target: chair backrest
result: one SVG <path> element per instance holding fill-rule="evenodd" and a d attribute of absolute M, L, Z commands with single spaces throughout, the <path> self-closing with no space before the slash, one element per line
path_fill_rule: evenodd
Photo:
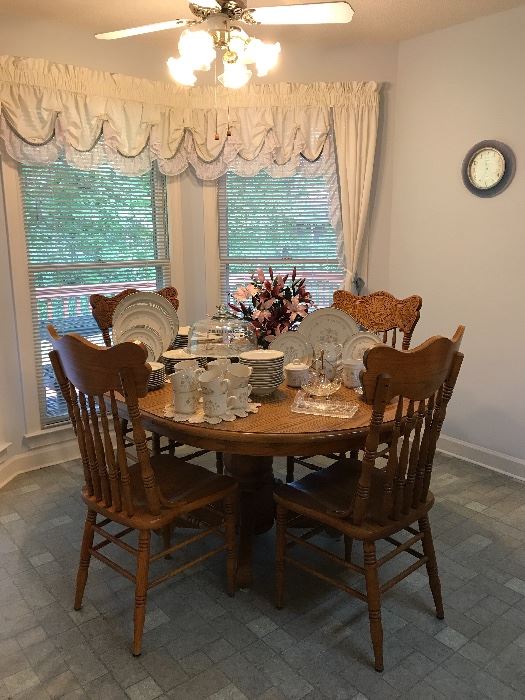
<path fill-rule="evenodd" d="M 431 338 L 413 350 L 401 351 L 385 345 L 377 345 L 366 352 L 364 358 L 365 369 L 361 373 L 365 401 L 374 405 L 365 446 L 362 468 L 353 509 L 353 522 L 358 525 L 371 514 L 383 524 L 388 520 L 396 520 L 427 500 L 436 445 L 463 359 L 459 350 L 465 327 L 459 326 L 452 339 L 438 336 Z M 385 439 L 381 436 L 386 406 L 393 401 L 397 401 L 393 430 L 389 444 L 387 465 L 379 471 L 375 466 L 379 444 Z M 369 507 L 372 479 L 381 478 L 380 501 Z M 378 498 L 377 483 L 374 488 L 374 499 Z"/>
<path fill-rule="evenodd" d="M 160 513 L 162 498 L 150 461 L 149 452 L 146 446 L 146 435 L 140 419 L 138 399 L 146 395 L 151 368 L 146 362 L 147 352 L 142 345 L 129 342 L 106 348 L 95 345 L 76 334 L 66 334 L 60 337 L 54 327 L 50 325 L 48 330 L 53 348 L 50 357 L 57 379 L 67 404 L 77 437 L 83 465 L 87 493 L 95 498 L 101 505 L 132 516 L 136 509 L 130 473 L 116 400 L 116 392 L 124 396 L 133 430 L 133 435 L 141 477 L 148 509 L 153 514 Z M 113 435 L 117 441 L 114 446 Z"/>
<path fill-rule="evenodd" d="M 396 347 L 398 329 L 403 334 L 402 349 L 408 350 L 414 329 L 420 317 L 420 311 L 422 304 L 422 297 L 415 295 L 402 299 L 398 299 L 386 291 L 378 291 L 366 296 L 357 296 L 346 290 L 336 290 L 333 295 L 333 307 L 346 312 L 368 331 L 383 333 L 383 343 L 389 343 L 388 332 L 392 331 L 390 345 Z"/>
<path fill-rule="evenodd" d="M 89 299 L 92 310 L 92 314 L 102 334 L 105 345 L 109 348 L 112 344 L 110 330 L 113 326 L 113 314 L 120 301 L 129 295 L 141 291 L 134 288 L 129 288 L 113 296 L 107 296 L 100 294 L 92 294 Z M 156 292 L 168 300 L 173 306 L 177 310 L 179 306 L 178 293 L 174 287 L 165 287 Z"/>

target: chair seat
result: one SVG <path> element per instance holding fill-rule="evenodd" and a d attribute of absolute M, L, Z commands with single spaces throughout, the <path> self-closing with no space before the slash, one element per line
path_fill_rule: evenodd
<path fill-rule="evenodd" d="M 139 529 L 157 529 L 172 522 L 176 517 L 222 499 L 236 490 L 237 484 L 233 478 L 215 474 L 204 468 L 175 457 L 164 455 L 158 455 L 150 459 L 163 498 L 173 501 L 171 505 L 161 507 L 160 515 L 152 515 L 148 510 L 145 491 L 138 464 L 134 464 L 129 467 L 131 490 L 133 494 L 135 511 L 131 517 L 124 512 L 118 512 L 112 507 L 107 507 L 88 494 L 85 487 L 82 491 L 82 497 L 89 508 L 119 523 Z"/>
<path fill-rule="evenodd" d="M 310 517 L 340 530 L 354 539 L 378 539 L 400 530 L 404 524 L 409 525 L 424 515 L 433 506 L 434 498 L 430 490 L 426 502 L 412 509 L 399 520 L 382 522 L 381 512 L 382 508 L 384 469 L 375 468 L 372 473 L 372 478 L 366 519 L 360 526 L 351 523 L 355 496 L 362 466 L 361 460 L 344 458 L 319 471 L 310 473 L 303 478 L 287 484 L 279 485 L 275 491 L 275 501 L 286 508 Z"/>

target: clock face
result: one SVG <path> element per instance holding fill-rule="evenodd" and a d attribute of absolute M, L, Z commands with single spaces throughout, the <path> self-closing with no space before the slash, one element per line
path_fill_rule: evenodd
<path fill-rule="evenodd" d="M 493 147 L 486 147 L 480 149 L 473 154 L 468 165 L 468 177 L 473 186 L 478 189 L 485 190 L 491 189 L 501 181 L 505 173 L 505 169 L 506 165 L 504 156 L 500 151 Z"/>

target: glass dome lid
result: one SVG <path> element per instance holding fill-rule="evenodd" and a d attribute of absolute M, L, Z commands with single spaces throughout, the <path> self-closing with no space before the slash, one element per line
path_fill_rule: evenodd
<path fill-rule="evenodd" d="M 230 313 L 226 305 L 217 306 L 217 312 L 212 316 L 196 322 L 190 328 L 188 336 L 188 350 L 191 354 L 202 357 L 216 358 L 225 357 L 237 357 L 243 352 L 257 348 L 257 339 L 254 327 L 251 323 Z"/>

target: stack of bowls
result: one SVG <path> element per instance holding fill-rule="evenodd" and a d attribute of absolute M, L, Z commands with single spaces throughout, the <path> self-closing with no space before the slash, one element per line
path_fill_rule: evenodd
<path fill-rule="evenodd" d="M 162 388 L 164 385 L 166 377 L 166 373 L 164 364 L 157 362 L 148 362 L 152 370 L 148 382 L 148 390 L 150 391 Z"/>
<path fill-rule="evenodd" d="M 190 353 L 184 348 L 177 349 L 173 349 L 165 351 L 159 360 L 165 365 L 167 375 L 175 372 L 175 366 L 180 362 L 186 360 L 196 360 L 201 367 L 206 364 L 206 358 L 197 356 Z"/>
<path fill-rule="evenodd" d="M 252 386 L 252 394 L 258 396 L 265 396 L 271 394 L 283 381 L 284 353 L 276 350 L 253 350 L 239 354 L 239 363 L 252 367 L 252 374 L 250 378 L 250 383 Z"/>
<path fill-rule="evenodd" d="M 171 344 L 171 349 L 175 349 L 186 348 L 188 344 L 188 340 L 189 326 L 180 326 L 175 341 Z"/>

